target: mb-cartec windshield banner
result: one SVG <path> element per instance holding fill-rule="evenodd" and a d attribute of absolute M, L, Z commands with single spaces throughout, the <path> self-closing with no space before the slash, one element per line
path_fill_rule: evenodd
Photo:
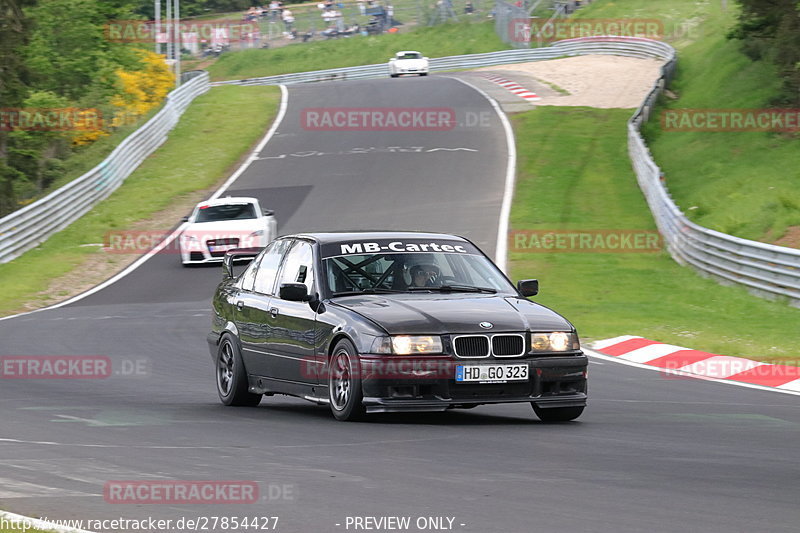
<path fill-rule="evenodd" d="M 479 250 L 471 244 L 463 241 L 419 239 L 389 239 L 385 240 L 359 241 L 329 243 L 321 245 L 321 254 L 323 258 L 327 258 L 350 255 L 409 253 L 446 253 L 468 255 L 480 255 Z"/>

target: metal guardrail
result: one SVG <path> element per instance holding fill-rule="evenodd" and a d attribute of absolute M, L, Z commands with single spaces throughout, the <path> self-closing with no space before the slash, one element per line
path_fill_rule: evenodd
<path fill-rule="evenodd" d="M 695 224 L 684 215 L 671 198 L 663 183 L 661 170 L 654 161 L 639 131 L 641 124 L 648 119 L 658 97 L 671 80 L 676 66 L 676 52 L 669 44 L 642 38 L 608 37 L 595 37 L 559 41 L 546 48 L 520 49 L 472 55 L 435 58 L 430 61 L 430 71 L 437 72 L 560 58 L 570 56 L 592 54 L 605 54 L 644 58 L 656 58 L 665 60 L 661 75 L 643 103 L 630 120 L 628 126 L 629 153 L 639 184 L 672 257 L 680 263 L 691 265 L 703 274 L 712 276 L 725 283 L 741 284 L 760 296 L 789 298 L 790 304 L 800 306 L 800 250 L 772 245 L 730 236 Z M 294 84 L 331 80 L 380 78 L 389 75 L 385 64 L 336 69 L 215 83 L 211 85 L 235 84 L 240 85 Z"/>
<path fill-rule="evenodd" d="M 440 72 L 533 61 L 538 61 L 578 55 L 594 54 L 621 55 L 635 57 L 668 59 L 675 52 L 670 46 L 662 42 L 636 38 L 614 38 L 596 37 L 558 41 L 551 46 L 543 48 L 508 50 L 479 54 L 452 56 L 430 59 L 429 66 L 431 72 Z M 213 82 L 211 86 L 228 85 L 284 85 L 325 81 L 343 80 L 372 79 L 388 77 L 387 63 L 340 68 L 229 81 Z"/>
<path fill-rule="evenodd" d="M 676 51 L 666 43 L 640 38 L 595 37 L 559 41 L 546 48 L 510 50 L 481 54 L 435 58 L 430 61 L 431 71 L 437 72 L 593 54 L 665 59 L 661 76 L 628 123 L 629 154 L 639 183 L 659 229 L 673 258 L 723 282 L 741 284 L 761 296 L 788 298 L 792 305 L 800 306 L 800 250 L 742 239 L 702 227 L 688 220 L 673 201 L 663 183 L 661 170 L 654 161 L 639 131 L 642 123 L 648 120 L 658 98 L 672 78 L 676 63 Z M 142 160 L 159 146 L 192 99 L 209 88 L 208 75 L 202 72 L 169 95 L 167 103 L 159 113 L 117 147 L 107 159 L 90 172 L 35 203 L 0 220 L 0 262 L 5 262 L 44 241 L 48 236 L 69 224 L 114 190 Z M 388 75 L 386 63 L 214 83 L 210 85 L 267 85 L 304 83 L 331 80 L 382 78 Z"/>
<path fill-rule="evenodd" d="M 800 307 L 800 250 L 743 239 L 699 226 L 688 219 L 675 204 L 663 182 L 663 174 L 653 159 L 640 133 L 640 126 L 648 120 L 659 96 L 668 85 L 674 72 L 676 60 L 674 52 L 662 69 L 662 75 L 628 123 L 628 143 L 629 153 L 637 178 L 660 232 L 666 241 L 670 254 L 678 263 L 690 265 L 702 273 L 727 284 L 738 284 L 744 286 L 757 295 L 770 298 L 786 298 L 791 305 Z"/>
<path fill-rule="evenodd" d="M 138 166 L 142 161 L 152 153 L 166 140 L 168 132 L 176 125 L 181 115 L 195 97 L 209 90 L 209 74 L 201 71 L 185 73 L 182 79 L 183 85 L 170 93 L 160 111 L 143 125 L 121 142 L 104 161 L 91 170 L 41 199 L 0 219 L 0 263 L 8 262 L 45 241 L 48 237 L 72 223 L 113 192 Z"/>

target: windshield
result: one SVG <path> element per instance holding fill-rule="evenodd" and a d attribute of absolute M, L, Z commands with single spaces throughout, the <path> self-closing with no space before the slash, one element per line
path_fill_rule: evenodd
<path fill-rule="evenodd" d="M 397 56 L 400 59 L 419 59 L 422 57 L 420 53 L 405 53 Z"/>
<path fill-rule="evenodd" d="M 232 204 L 201 207 L 197 210 L 195 222 L 199 223 L 206 222 L 211 222 L 229 220 L 252 219 L 257 218 L 255 207 L 251 202 L 246 204 Z"/>
<path fill-rule="evenodd" d="M 376 292 L 448 291 L 461 292 L 497 292 L 516 293 L 514 289 L 500 272 L 488 259 L 481 255 L 446 253 L 406 253 L 384 254 L 371 254 L 347 255 L 323 259 L 324 270 L 333 296 L 340 295 Z"/>

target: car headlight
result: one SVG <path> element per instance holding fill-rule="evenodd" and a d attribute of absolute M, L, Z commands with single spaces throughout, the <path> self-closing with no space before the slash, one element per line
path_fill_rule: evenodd
<path fill-rule="evenodd" d="M 561 352 L 581 349 L 578 337 L 576 333 L 560 332 L 550 332 L 548 333 L 531 333 L 531 353 L 542 352 Z"/>
<path fill-rule="evenodd" d="M 394 353 L 401 355 L 420 354 L 434 354 L 442 352 L 442 344 L 440 336 L 409 336 L 401 335 L 391 337 L 392 341 L 392 346 Z"/>
<path fill-rule="evenodd" d="M 372 342 L 371 353 L 380 354 L 413 355 L 422 354 L 438 354 L 442 353 L 443 349 L 441 337 L 428 335 L 424 336 L 399 335 L 390 337 L 378 337 Z"/>
<path fill-rule="evenodd" d="M 256 237 L 264 235 L 264 230 L 262 229 L 263 230 L 258 230 L 251 233 L 250 234 L 249 236 L 252 237 Z"/>
<path fill-rule="evenodd" d="M 182 237 L 183 242 L 187 244 L 196 243 L 200 242 L 199 241 L 194 235 L 187 234 L 183 234 Z"/>

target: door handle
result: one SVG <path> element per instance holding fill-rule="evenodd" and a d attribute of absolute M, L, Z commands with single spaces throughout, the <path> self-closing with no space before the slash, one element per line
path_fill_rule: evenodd
<path fill-rule="evenodd" d="M 243 310 L 244 304 L 244 302 L 240 300 L 236 302 L 236 306 L 239 311 Z"/>
<path fill-rule="evenodd" d="M 279 313 L 279 309 L 274 307 L 270 309 L 270 314 L 272 318 L 277 318 L 277 317 Z"/>

